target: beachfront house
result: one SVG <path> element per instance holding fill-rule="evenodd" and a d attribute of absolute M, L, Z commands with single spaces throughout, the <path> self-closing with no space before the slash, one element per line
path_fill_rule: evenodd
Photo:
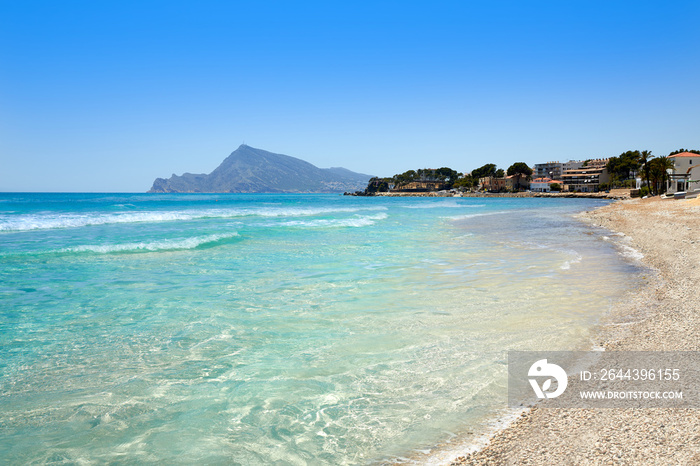
<path fill-rule="evenodd" d="M 529 184 L 528 177 L 520 175 L 511 175 L 505 177 L 505 190 L 507 191 L 514 192 L 522 190 L 526 190 L 529 188 Z"/>
<path fill-rule="evenodd" d="M 490 176 L 486 177 L 479 178 L 478 190 L 482 191 L 486 191 L 495 193 L 498 192 L 502 192 L 506 190 L 506 179 L 497 177 Z"/>
<path fill-rule="evenodd" d="M 582 162 L 580 168 L 564 169 L 562 176 L 562 180 L 564 184 L 564 191 L 573 192 L 599 192 L 601 184 L 607 184 L 610 180 L 610 176 L 606 167 L 609 159 L 593 159 Z"/>
<path fill-rule="evenodd" d="M 551 186 L 557 184 L 561 189 L 562 183 L 560 180 L 553 180 L 546 177 L 536 178 L 530 181 L 530 191 L 535 192 L 551 192 Z"/>
<path fill-rule="evenodd" d="M 690 192 L 700 188 L 700 154 L 688 152 L 684 152 L 667 157 L 674 162 L 673 172 L 669 174 L 671 182 L 668 192 Z"/>

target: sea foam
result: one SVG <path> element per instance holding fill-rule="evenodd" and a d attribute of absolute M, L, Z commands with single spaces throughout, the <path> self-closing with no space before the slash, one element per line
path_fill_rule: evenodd
<path fill-rule="evenodd" d="M 8 216 L 0 217 L 0 231 L 26 231 L 65 228 L 74 228 L 110 224 L 167 222 L 206 219 L 246 217 L 252 216 L 267 217 L 299 217 L 338 213 L 350 213 L 364 211 L 387 210 L 382 206 L 365 208 L 286 208 L 274 207 L 251 209 L 218 209 L 167 211 L 122 212 L 118 213 L 54 214 L 29 214 L 17 216 Z"/>
<path fill-rule="evenodd" d="M 140 251 L 149 252 L 171 250 L 176 250 L 193 249 L 206 244 L 213 243 L 239 236 L 240 235 L 236 232 L 225 234 L 216 234 L 203 236 L 178 239 L 173 239 L 145 242 L 138 242 L 118 244 L 88 245 L 83 245 L 61 249 L 56 252 L 89 252 L 103 254 L 122 252 L 138 252 Z"/>
<path fill-rule="evenodd" d="M 485 207 L 487 204 L 470 204 L 460 203 L 455 200 L 441 200 L 443 201 L 424 203 L 412 205 L 405 205 L 401 207 L 411 209 L 421 209 L 444 208 L 470 208 Z"/>
<path fill-rule="evenodd" d="M 444 218 L 452 220 L 462 220 L 467 219 L 484 216 L 497 215 L 511 213 L 507 211 L 494 211 L 492 212 L 488 212 L 468 214 L 455 216 L 443 217 Z"/>
<path fill-rule="evenodd" d="M 277 224 L 273 226 L 281 225 L 283 226 L 300 227 L 362 227 L 374 225 L 376 221 L 386 219 L 389 215 L 383 213 L 371 216 L 358 216 L 350 218 L 338 219 L 319 219 L 300 221 L 301 220 L 287 221 Z"/>

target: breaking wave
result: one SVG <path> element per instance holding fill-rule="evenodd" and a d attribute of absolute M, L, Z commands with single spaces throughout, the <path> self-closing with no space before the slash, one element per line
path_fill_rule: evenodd
<path fill-rule="evenodd" d="M 630 242 L 630 238 L 622 233 L 616 232 L 609 235 L 617 238 L 613 240 L 608 236 L 602 236 L 602 240 L 613 242 L 618 249 L 618 252 L 621 256 L 634 261 L 640 261 L 644 258 L 644 254 L 639 251 L 628 244 L 626 244 Z"/>
<path fill-rule="evenodd" d="M 620 244 L 620 255 L 629 259 L 640 261 L 644 258 L 644 254 L 632 247 L 624 244 Z"/>
<path fill-rule="evenodd" d="M 411 209 L 421 209 L 444 208 L 470 208 L 485 207 L 487 204 L 470 204 L 460 203 L 455 200 L 444 200 L 442 201 L 434 202 L 411 205 L 405 205 L 401 207 Z"/>
<path fill-rule="evenodd" d="M 373 225 L 376 221 L 386 219 L 388 216 L 384 213 L 371 216 L 360 216 L 351 218 L 339 219 L 320 219 L 301 221 L 300 220 L 283 222 L 278 224 L 274 224 L 274 226 L 309 227 L 361 227 Z"/>
<path fill-rule="evenodd" d="M 570 269 L 572 264 L 576 264 L 580 263 L 583 258 L 580 254 L 574 251 L 572 255 L 574 256 L 573 258 L 564 262 L 560 267 L 561 270 L 568 270 Z"/>
<path fill-rule="evenodd" d="M 54 252 L 89 252 L 101 254 L 106 254 L 120 252 L 150 252 L 172 250 L 180 250 L 193 249 L 203 245 L 214 243 L 227 239 L 239 236 L 237 232 L 225 234 L 215 234 L 203 236 L 180 239 L 174 239 L 145 242 L 139 242 L 116 244 L 92 245 L 84 245 L 66 248 Z"/>
<path fill-rule="evenodd" d="M 452 220 L 460 220 L 478 217 L 482 216 L 495 215 L 510 213 L 512 212 L 504 211 L 496 211 L 494 212 L 489 212 L 469 214 L 455 216 L 443 217 L 444 218 Z"/>
<path fill-rule="evenodd" d="M 146 223 L 176 221 L 185 221 L 212 218 L 231 218 L 251 216 L 268 217 L 299 217 L 335 213 L 386 210 L 386 207 L 379 206 L 366 208 L 282 208 L 274 207 L 254 209 L 209 209 L 203 210 L 128 212 L 104 214 L 91 213 L 81 214 L 56 214 L 48 215 L 34 214 L 0 217 L 0 231 L 12 232 L 66 228 L 74 228 L 109 224 L 132 223 L 142 222 Z"/>

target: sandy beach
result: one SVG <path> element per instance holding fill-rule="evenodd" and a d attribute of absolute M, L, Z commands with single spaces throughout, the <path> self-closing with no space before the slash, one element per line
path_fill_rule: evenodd
<path fill-rule="evenodd" d="M 623 200 L 581 215 L 582 220 L 624 235 L 622 243 L 642 253 L 642 262 L 651 269 L 643 286 L 623 296 L 598 330 L 597 344 L 607 351 L 699 351 L 700 345 L 700 200 L 662 200 L 655 198 Z M 458 458 L 451 464 L 543 464 L 628 464 L 679 465 L 700 464 L 700 409 L 549 409 L 536 407 L 526 412 L 506 429 L 498 432 L 484 449 Z"/>

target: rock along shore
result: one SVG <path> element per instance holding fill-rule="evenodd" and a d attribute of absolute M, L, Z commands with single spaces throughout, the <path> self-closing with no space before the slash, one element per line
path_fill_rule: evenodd
<path fill-rule="evenodd" d="M 643 262 L 656 271 L 656 276 L 649 278 L 646 285 L 621 298 L 599 331 L 597 344 L 609 351 L 635 350 L 658 351 L 700 351 L 700 202 L 696 200 L 663 200 L 653 198 L 620 201 L 581 215 L 582 220 L 627 235 L 630 246 L 644 254 Z M 555 464 L 582 465 L 692 465 L 700 465 L 700 409 L 547 409 L 535 407 L 527 411 L 507 428 L 495 434 L 486 447 L 478 451 L 455 459 L 451 465 L 550 465 Z"/>

